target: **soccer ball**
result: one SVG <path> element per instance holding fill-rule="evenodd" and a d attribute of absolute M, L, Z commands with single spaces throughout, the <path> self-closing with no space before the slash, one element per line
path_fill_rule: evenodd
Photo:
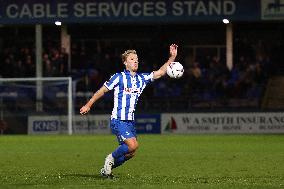
<path fill-rule="evenodd" d="M 182 64 L 181 64 L 178 62 L 171 62 L 167 67 L 167 73 L 169 77 L 174 78 L 176 79 L 181 77 L 183 75 L 184 71 Z"/>

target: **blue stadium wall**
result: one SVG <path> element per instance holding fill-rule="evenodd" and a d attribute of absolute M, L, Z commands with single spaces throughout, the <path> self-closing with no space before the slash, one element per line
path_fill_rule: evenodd
<path fill-rule="evenodd" d="M 130 23 L 144 23 L 148 22 L 159 23 L 171 23 L 206 22 L 219 22 L 224 18 L 236 21 L 254 21 L 256 22 L 266 20 L 284 20 L 284 0 L 253 0 L 249 1 L 245 0 L 190 0 L 183 1 L 173 0 L 166 1 L 144 0 L 130 1 L 132 0 L 123 0 L 117 1 L 103 0 L 91 1 L 93 0 L 78 1 L 72 0 L 48 1 L 28 0 L 30 1 L 14 0 L 0 0 L 0 24 L 43 24 L 54 23 L 54 21 L 59 20 L 65 23 L 121 23 L 125 22 Z"/>

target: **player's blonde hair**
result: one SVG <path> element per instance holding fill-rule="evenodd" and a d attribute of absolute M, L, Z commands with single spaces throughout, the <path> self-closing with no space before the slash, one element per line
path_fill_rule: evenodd
<path fill-rule="evenodd" d="M 137 56 L 137 54 L 136 50 L 135 50 L 129 49 L 131 50 L 127 50 L 121 55 L 122 61 L 123 62 L 125 62 L 127 58 L 129 55 L 130 54 L 136 54 Z"/>

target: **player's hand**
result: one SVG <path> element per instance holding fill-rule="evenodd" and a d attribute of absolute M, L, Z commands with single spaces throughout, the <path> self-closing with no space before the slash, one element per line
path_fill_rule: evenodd
<path fill-rule="evenodd" d="M 80 109 L 80 114 L 83 115 L 84 115 L 90 111 L 90 107 L 85 105 Z"/>
<path fill-rule="evenodd" d="M 178 56 L 177 55 L 177 51 L 178 45 L 174 44 L 171 44 L 170 47 L 170 55 L 174 57 Z"/>

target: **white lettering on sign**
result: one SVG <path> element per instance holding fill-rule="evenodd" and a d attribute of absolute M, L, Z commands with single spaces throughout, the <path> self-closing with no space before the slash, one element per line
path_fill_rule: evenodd
<path fill-rule="evenodd" d="M 169 16 L 173 17 L 184 16 L 226 16 L 235 14 L 237 9 L 235 1 L 231 0 L 211 0 L 207 1 L 197 0 L 199 1 L 191 0 L 187 0 L 183 1 L 179 0 L 175 1 L 156 1 L 129 1 L 125 2 L 121 1 L 89 1 L 70 3 L 68 1 L 57 3 L 27 3 L 19 4 L 15 3 L 7 4 L 4 9 L 7 16 L 5 17 L 14 19 L 29 18 L 37 19 L 42 18 L 48 19 L 49 18 L 96 18 L 108 17 L 112 18 L 131 17 L 135 18 L 138 17 L 158 17 Z M 277 7 L 268 10 L 278 10 Z"/>
<path fill-rule="evenodd" d="M 170 114 L 162 114 L 161 119 L 161 128 L 162 133 L 178 133 L 182 134 L 189 133 L 284 133 L 284 113 L 280 112 L 270 112 L 264 113 L 250 112 L 248 113 L 188 113 L 180 114 L 176 113 Z"/>
<path fill-rule="evenodd" d="M 154 2 L 120 2 L 116 3 L 112 2 L 106 3 L 108 2 L 100 2 L 78 3 L 74 4 L 73 9 L 73 13 L 75 17 L 125 17 L 130 16 L 134 17 L 143 16 L 147 17 L 156 16 L 163 16 L 167 14 L 166 6 L 166 2 L 165 2 L 160 1 L 156 2 L 152 1 Z"/>
<path fill-rule="evenodd" d="M 67 9 L 68 4 L 66 3 L 57 3 L 55 8 L 54 10 L 50 7 L 53 7 L 48 3 L 38 3 L 32 4 L 24 3 L 23 5 L 11 4 L 6 7 L 6 14 L 8 18 L 56 18 L 54 17 L 63 18 L 67 18 L 68 16 L 68 7 Z"/>
<path fill-rule="evenodd" d="M 175 16 L 180 16 L 184 15 L 191 16 L 200 16 L 205 15 L 203 16 L 214 15 L 230 15 L 234 14 L 236 10 L 236 6 L 234 1 L 230 0 L 227 0 L 223 1 L 219 0 L 217 1 L 211 1 L 207 2 L 201 1 L 174 1 L 172 4 L 172 14 Z"/>

